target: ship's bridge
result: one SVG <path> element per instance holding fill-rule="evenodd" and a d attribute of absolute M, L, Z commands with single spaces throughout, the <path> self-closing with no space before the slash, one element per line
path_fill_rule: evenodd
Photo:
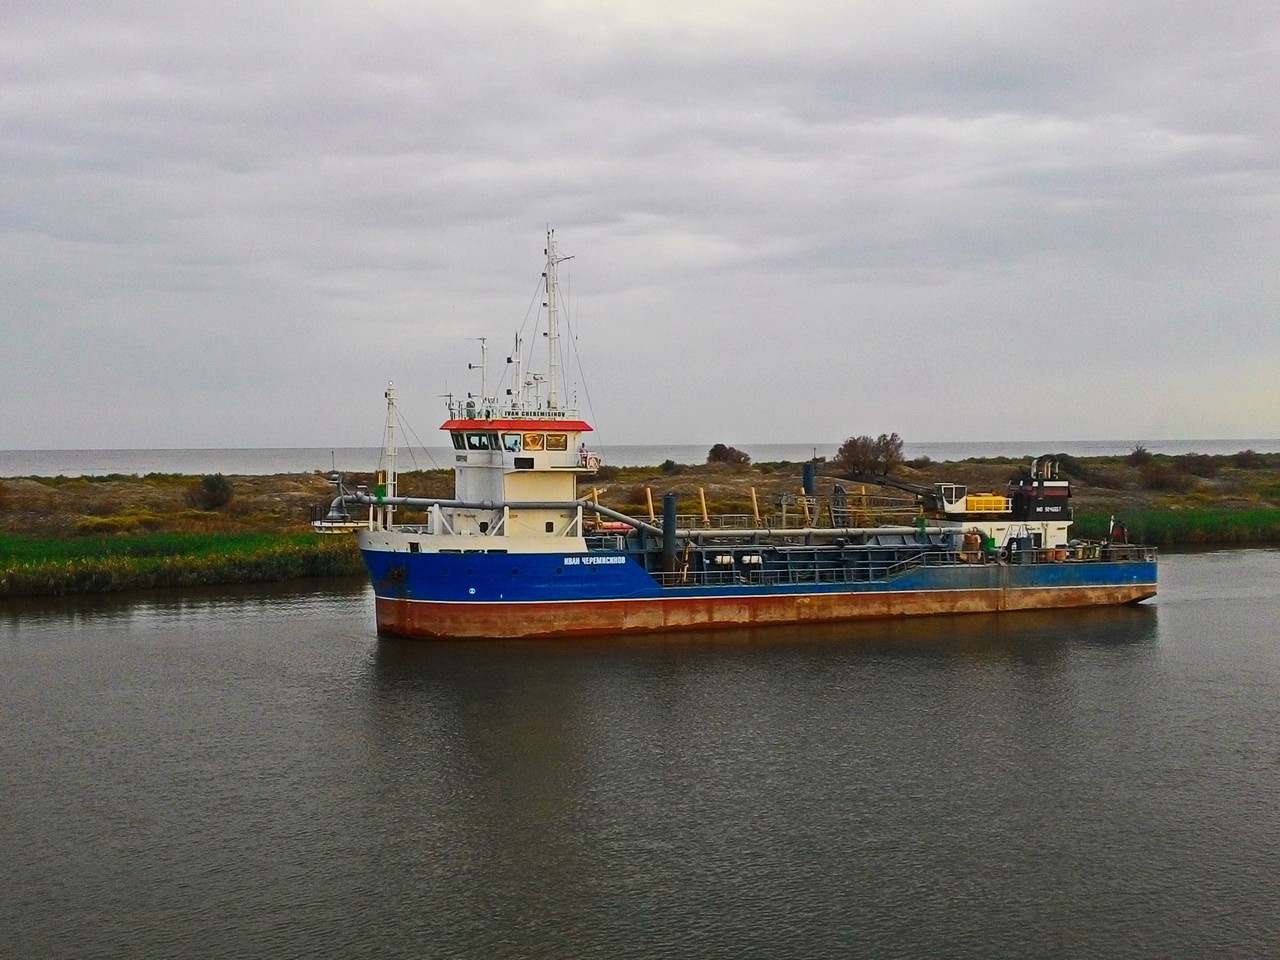
<path fill-rule="evenodd" d="M 588 448 L 584 438 L 593 428 L 578 416 L 560 417 L 558 410 L 538 411 L 537 415 L 512 416 L 513 411 L 496 410 L 493 418 L 478 416 L 449 419 L 440 427 L 449 433 L 455 452 L 456 495 L 463 500 L 545 501 L 550 500 L 572 501 L 577 498 L 576 476 L 594 473 L 600 466 L 600 457 Z"/>

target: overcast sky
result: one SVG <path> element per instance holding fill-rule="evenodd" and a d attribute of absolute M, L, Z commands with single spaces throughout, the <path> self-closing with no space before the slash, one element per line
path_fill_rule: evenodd
<path fill-rule="evenodd" d="M 816 442 L 895 430 L 909 441 L 1280 437 L 1280 17 L 1274 0 L 798 2 L 380 2 L 309 0 L 6 0 L 0 43 L 0 448 L 377 445 L 385 382 L 396 380 L 405 416 L 428 444 L 445 415 L 439 394 L 479 387 L 464 369 L 485 335 L 503 355 L 534 294 L 548 224 L 572 260 L 563 276 L 592 416 L 603 443 Z"/>

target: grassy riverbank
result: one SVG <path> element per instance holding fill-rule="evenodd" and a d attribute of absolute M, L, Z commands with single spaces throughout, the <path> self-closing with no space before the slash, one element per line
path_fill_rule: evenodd
<path fill-rule="evenodd" d="M 1166 511 L 1130 511 L 1118 517 L 1125 524 L 1129 542 L 1161 546 L 1194 545 L 1216 545 L 1233 546 L 1280 543 L 1280 508 L 1262 508 L 1233 510 L 1192 508 Z M 1072 531 L 1075 536 L 1085 539 L 1101 539 L 1107 535 L 1111 513 L 1081 512 L 1076 515 Z"/>
<path fill-rule="evenodd" d="M 200 478 L 155 473 L 145 476 L 0 478 L 0 597 L 113 591 L 135 588 L 250 582 L 360 573 L 362 566 L 352 537 L 318 537 L 308 531 L 311 507 L 331 501 L 334 492 L 321 474 Z M 1280 544 L 1280 454 L 1241 453 L 1227 457 L 1147 455 L 1140 450 L 1128 457 L 1060 459 L 1063 474 L 1074 480 L 1075 536 L 1097 540 L 1105 536 L 1111 515 L 1126 525 L 1130 541 L 1159 546 Z M 651 500 L 659 510 L 664 492 L 677 494 L 680 514 L 697 523 L 702 512 L 767 517 L 800 492 L 800 465 L 791 463 L 679 465 L 670 462 L 654 467 L 607 467 L 581 483 L 579 493 L 637 516 L 647 516 Z M 923 487 L 942 480 L 966 485 L 971 492 L 1000 491 L 1024 464 L 1010 460 L 991 459 L 946 463 L 915 461 L 900 466 L 893 476 Z M 895 500 L 909 510 L 915 501 L 908 493 L 839 478 L 836 464 L 819 463 L 820 490 L 825 493 L 838 481 L 863 505 Z M 452 493 L 452 470 L 433 470 L 402 473 L 399 490 L 411 496 L 446 497 Z M 347 478 L 352 484 L 373 482 L 366 475 Z"/>
<path fill-rule="evenodd" d="M 110 592 L 127 589 L 251 582 L 356 574 L 363 570 L 353 537 L 300 534 L 169 534 L 51 539 L 0 534 L 0 597 Z"/>

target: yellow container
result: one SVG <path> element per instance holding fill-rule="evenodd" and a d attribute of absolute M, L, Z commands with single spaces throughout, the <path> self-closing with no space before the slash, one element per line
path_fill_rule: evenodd
<path fill-rule="evenodd" d="M 966 497 L 965 509 L 969 512 L 992 513 L 1008 512 L 1010 508 L 1010 499 L 1005 497 L 996 495 L 977 495 L 971 494 Z"/>

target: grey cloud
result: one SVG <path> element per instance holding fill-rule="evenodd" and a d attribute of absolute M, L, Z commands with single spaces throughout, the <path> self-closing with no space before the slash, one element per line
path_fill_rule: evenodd
<path fill-rule="evenodd" d="M 0 50 L 0 281 L 5 286 L 0 341 L 14 361 L 0 393 L 4 446 L 299 443 L 365 443 L 382 381 L 396 378 L 427 398 L 460 381 L 466 336 L 504 337 L 524 316 L 546 223 L 572 253 L 582 351 L 610 367 L 626 355 L 628 377 L 596 372 L 593 392 L 616 440 L 703 441 L 713 430 L 785 441 L 892 428 L 918 439 L 1011 437 L 1027 428 L 972 417 L 967 384 L 996 370 L 1026 386 L 1044 432 L 1130 436 L 1144 396 L 1184 389 L 1235 399 L 1202 403 L 1191 433 L 1276 433 L 1254 365 L 1280 359 L 1276 317 L 1277 75 L 1273 8 L 1265 4 L 918 4 L 711 5 L 174 4 L 138 1 L 89 5 L 18 3 Z M 1115 352 L 1144 357 L 1143 374 L 1115 374 L 1105 403 L 1066 388 L 1095 357 Z M 107 427 L 89 427 L 69 393 L 113 410 Z M 30 426 L 31 397 L 46 398 L 56 426 Z"/>

